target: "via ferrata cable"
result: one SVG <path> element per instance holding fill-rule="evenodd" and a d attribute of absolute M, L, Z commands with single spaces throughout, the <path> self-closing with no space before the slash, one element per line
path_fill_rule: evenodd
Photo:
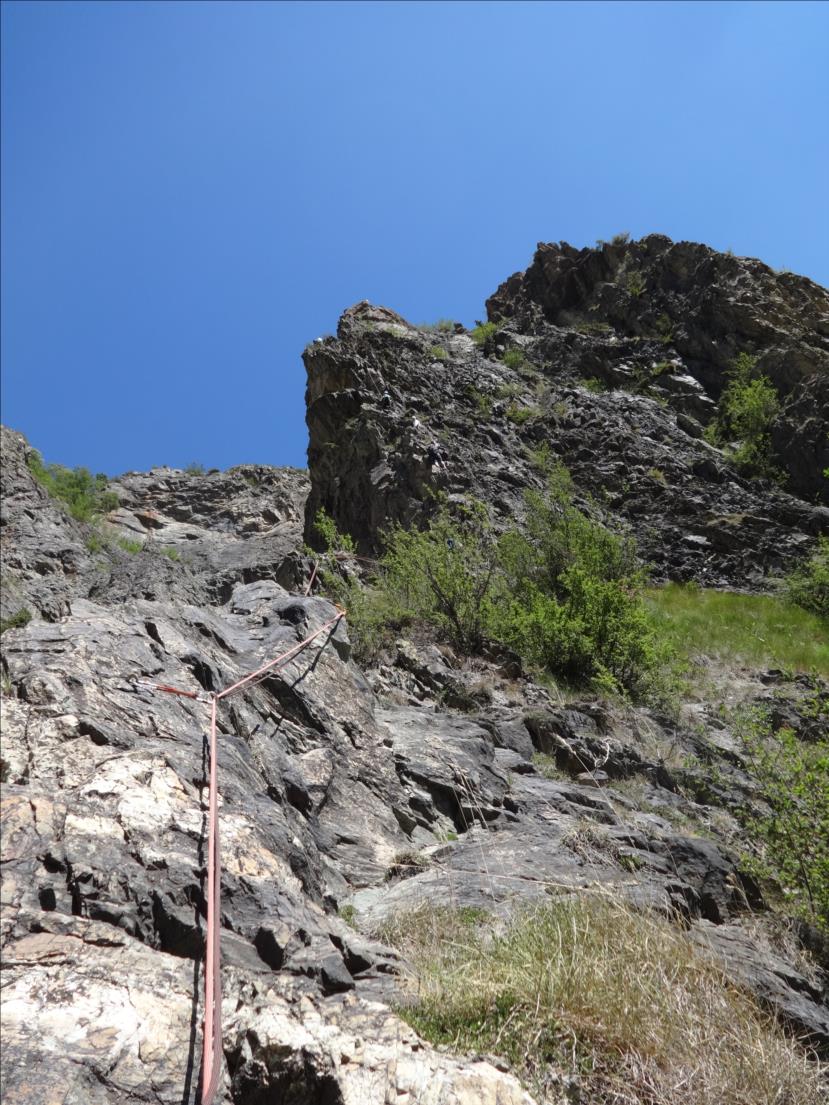
<path fill-rule="evenodd" d="M 208 828 L 208 858 L 207 865 L 204 1015 L 201 1091 L 201 1105 L 213 1105 L 222 1067 L 221 982 L 221 949 L 220 944 L 221 922 L 221 875 L 217 780 L 218 774 L 217 709 L 220 700 L 255 683 L 296 657 L 319 636 L 328 630 L 333 630 L 346 613 L 338 607 L 337 615 L 280 655 L 223 690 L 210 696 Z M 147 680 L 138 680 L 137 685 L 153 690 L 201 701 L 202 694 Z"/>
<path fill-rule="evenodd" d="M 221 1071 L 222 1055 L 220 945 L 221 920 L 220 915 L 220 895 L 221 875 L 217 797 L 217 707 L 220 700 L 240 690 L 292 660 L 326 630 L 333 629 L 346 614 L 338 608 L 338 614 L 300 642 L 276 658 L 215 695 L 211 698 L 210 748 L 207 913 L 202 1090 L 202 1105 L 212 1105 Z"/>

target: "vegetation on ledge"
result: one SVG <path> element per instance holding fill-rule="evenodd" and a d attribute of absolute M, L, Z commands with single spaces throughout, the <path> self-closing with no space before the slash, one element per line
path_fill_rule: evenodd
<path fill-rule="evenodd" d="M 108 479 L 102 472 L 93 476 L 86 467 L 68 468 L 58 464 L 46 464 L 38 451 L 32 449 L 27 458 L 28 466 L 33 475 L 52 497 L 65 504 L 71 516 L 80 522 L 92 522 L 118 506 L 118 499 L 114 493 L 107 490 Z"/>
<path fill-rule="evenodd" d="M 336 555 L 351 556 L 355 545 L 322 513 L 316 525 L 330 553 L 322 581 L 334 598 L 347 607 L 358 656 L 369 660 L 385 644 L 389 631 L 413 624 L 425 624 L 463 653 L 474 654 L 495 643 L 517 651 L 530 666 L 570 683 L 628 695 L 639 700 L 663 699 L 675 674 L 670 655 L 658 638 L 643 601 L 644 574 L 638 563 L 634 543 L 611 532 L 574 507 L 568 472 L 561 467 L 550 472 L 546 493 L 527 491 L 527 524 L 498 536 L 492 532 L 485 508 L 480 503 L 452 513 L 444 506 L 423 532 L 396 527 L 385 535 L 385 551 L 367 588 L 341 567 Z"/>

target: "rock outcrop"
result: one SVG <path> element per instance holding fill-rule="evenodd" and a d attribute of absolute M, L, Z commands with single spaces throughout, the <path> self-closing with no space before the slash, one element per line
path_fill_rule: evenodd
<path fill-rule="evenodd" d="M 511 278 L 490 301 L 490 313 L 504 319 L 481 347 L 463 330 L 415 329 L 391 311 L 362 304 L 344 313 L 337 335 L 307 348 L 310 473 L 246 465 L 220 474 L 158 469 L 112 481 L 120 506 L 96 527 L 74 520 L 32 477 L 25 438 L 3 429 L 3 616 L 28 609 L 32 619 L 2 637 L 3 916 L 3 1101 L 11 1105 L 197 1101 L 205 902 L 206 698 L 323 626 L 335 612 L 325 597 L 304 594 L 312 563 L 302 549 L 321 506 L 370 553 L 385 525 L 425 519 L 435 493 L 484 499 L 502 524 L 522 514 L 524 488 L 541 486 L 547 456 L 564 459 L 588 508 L 636 534 L 644 554 L 663 576 L 758 588 L 793 564 L 828 525 L 805 466 L 788 491 L 740 478 L 700 435 L 733 351 L 775 347 L 764 367 L 788 395 L 781 414 L 801 455 L 822 456 L 821 399 L 799 414 L 822 386 L 827 333 L 815 322 L 826 296 L 809 282 L 700 248 L 654 238 L 594 252 L 544 246 L 527 274 Z M 755 784 L 727 725 L 702 701 L 678 723 L 651 711 L 588 699 L 565 703 L 507 661 L 464 657 L 422 641 L 400 640 L 365 672 L 354 661 L 344 621 L 286 666 L 222 705 L 219 714 L 224 1048 L 223 1102 L 359 1105 L 534 1105 L 498 1056 L 457 1057 L 424 1044 L 392 1009 L 406 999 L 405 964 L 372 934 L 400 910 L 438 900 L 504 915 L 549 893 L 601 888 L 679 919 L 702 946 L 798 1036 L 829 1057 L 826 950 L 812 929 L 776 929 L 759 884 L 741 869 L 735 807 L 754 798 Z M 742 671 L 738 691 L 743 700 L 769 703 L 807 737 L 825 733 L 824 685 L 808 678 Z M 616 285 L 634 271 L 678 329 L 669 345 L 650 333 Z M 565 312 L 580 312 L 615 329 L 582 333 Z M 153 693 L 147 681 L 193 690 L 195 699 Z M 577 1091 L 561 1076 L 561 1105 Z"/>
<path fill-rule="evenodd" d="M 829 438 L 825 380 L 829 379 L 829 318 L 826 293 L 809 281 L 695 246 L 652 237 L 631 245 L 579 251 L 562 246 L 541 246 L 530 269 L 509 279 L 488 302 L 489 314 L 499 321 L 475 341 L 465 332 L 413 327 L 389 310 L 362 302 L 343 314 L 336 337 L 317 341 L 305 349 L 311 482 L 304 534 L 313 543 L 315 513 L 322 507 L 370 554 L 385 526 L 417 523 L 427 516 L 438 496 L 483 499 L 503 522 L 523 517 L 525 488 L 543 486 L 545 464 L 561 459 L 570 470 L 580 492 L 611 525 L 628 529 L 659 576 L 714 585 L 761 588 L 790 569 L 829 527 L 826 480 L 823 475 Z M 703 438 L 732 359 L 740 350 L 758 355 L 758 368 L 776 381 L 784 400 L 772 434 L 779 464 L 789 472 L 788 489 L 738 475 L 725 454 Z M 633 271 L 649 290 L 634 295 L 627 287 Z"/>

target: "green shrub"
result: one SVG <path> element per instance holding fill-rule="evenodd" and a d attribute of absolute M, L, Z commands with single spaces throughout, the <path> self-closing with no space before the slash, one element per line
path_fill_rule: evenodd
<path fill-rule="evenodd" d="M 394 641 L 393 629 L 402 621 L 399 610 L 393 606 L 384 588 L 376 586 L 371 580 L 364 586 L 350 570 L 348 561 L 356 554 L 356 544 L 351 536 L 340 532 L 332 518 L 321 507 L 315 518 L 315 529 L 322 539 L 324 551 L 321 557 L 312 549 L 306 550 L 311 556 L 319 558 L 319 576 L 323 590 L 331 599 L 346 610 L 350 637 L 355 658 L 362 662 L 370 662 L 377 658 L 382 649 Z"/>
<path fill-rule="evenodd" d="M 430 354 L 433 358 L 444 362 L 448 357 L 447 351 L 442 347 L 438 345 L 434 345 L 429 350 Z"/>
<path fill-rule="evenodd" d="M 386 548 L 365 586 L 348 572 L 346 562 L 355 549 L 351 537 L 339 533 L 333 521 L 321 510 L 314 524 L 327 546 L 320 577 L 326 593 L 347 610 L 349 630 L 357 659 L 373 660 L 384 647 L 393 641 L 396 630 L 413 623 L 428 624 L 463 651 L 473 652 L 483 644 L 495 569 L 495 551 L 483 506 L 475 505 L 454 518 L 443 508 L 426 531 L 408 530 L 398 526 L 384 535 Z"/>
<path fill-rule="evenodd" d="M 626 289 L 632 295 L 637 298 L 645 292 L 646 288 L 646 282 L 642 273 L 638 270 L 633 270 L 627 274 L 625 282 Z"/>
<path fill-rule="evenodd" d="M 354 551 L 354 541 L 338 532 L 334 522 L 321 511 L 315 523 L 327 550 L 320 575 L 327 593 L 347 609 L 356 657 L 369 660 L 391 641 L 396 630 L 410 624 L 426 624 L 462 652 L 474 653 L 493 641 L 513 648 L 531 665 L 574 683 L 630 694 L 637 698 L 664 700 L 668 693 L 672 660 L 669 648 L 660 642 L 641 595 L 644 578 L 632 540 L 615 535 L 579 511 L 572 502 L 572 489 L 566 468 L 551 469 L 546 493 L 528 492 L 526 527 L 509 531 L 495 541 L 482 503 L 451 511 L 444 505 L 425 530 L 408 530 L 398 526 L 384 535 L 385 550 L 364 587 L 344 563 Z"/>
<path fill-rule="evenodd" d="M 440 318 L 430 327 L 442 332 L 453 332 L 454 330 L 455 324 L 453 320 L 446 318 Z"/>
<path fill-rule="evenodd" d="M 470 331 L 470 336 L 477 345 L 483 347 L 498 330 L 501 324 L 495 321 L 491 321 L 484 323 L 480 323 Z"/>
<path fill-rule="evenodd" d="M 756 874 L 773 878 L 782 888 L 789 908 L 829 931 L 829 740 L 800 741 L 792 729 L 784 727 L 772 732 L 768 708 L 760 708 L 743 713 L 735 727 L 740 735 L 751 773 L 760 786 L 760 813 L 756 805 L 743 812 L 743 818 L 758 845 L 758 852 L 749 858 L 748 865 Z"/>
<path fill-rule="evenodd" d="M 600 249 L 606 245 L 620 246 L 627 244 L 630 240 L 630 231 L 623 231 L 614 235 L 609 241 L 604 239 L 598 238 L 596 241 L 596 248 Z"/>
<path fill-rule="evenodd" d="M 45 464 L 39 452 L 34 450 L 28 455 L 27 464 L 34 477 L 52 497 L 66 504 L 69 514 L 78 521 L 91 522 L 108 512 L 117 508 L 118 500 L 115 494 L 107 490 L 108 479 L 102 472 L 93 476 L 85 466 L 70 469 L 58 464 Z"/>
<path fill-rule="evenodd" d="M 668 650 L 660 645 L 642 600 L 642 577 L 632 542 L 612 534 L 573 506 L 567 470 L 554 469 L 546 493 L 527 492 L 527 522 L 524 530 L 513 529 L 494 541 L 484 507 L 479 503 L 453 515 L 444 507 L 425 531 L 411 531 L 397 527 L 385 536 L 386 548 L 371 587 L 363 590 L 357 581 L 326 580 L 337 600 L 350 609 L 349 620 L 359 638 L 411 623 L 425 623 L 463 652 L 477 652 L 488 642 L 499 642 L 516 650 L 530 664 L 572 682 L 654 699 L 665 694 L 656 675 L 661 665 L 670 668 Z"/>
<path fill-rule="evenodd" d="M 499 556 L 506 593 L 493 606 L 495 634 L 533 663 L 574 683 L 589 683 L 643 697 L 655 692 L 655 675 L 660 664 L 668 664 L 667 652 L 660 644 L 642 599 L 643 574 L 637 563 L 634 542 L 613 534 L 573 506 L 566 469 L 554 472 L 546 495 L 528 491 L 526 529 L 505 534 L 499 544 Z"/>
<path fill-rule="evenodd" d="M 335 522 L 322 507 L 316 514 L 314 526 L 324 544 L 325 552 L 342 552 L 352 554 L 356 553 L 356 544 L 350 535 L 341 533 L 338 529 Z"/>
<path fill-rule="evenodd" d="M 816 550 L 806 563 L 787 580 L 787 593 L 790 601 L 807 610 L 812 611 L 825 619 L 829 619 L 829 537 L 820 537 Z"/>
<path fill-rule="evenodd" d="M 426 531 L 407 530 L 397 527 L 386 535 L 386 550 L 382 559 L 383 585 L 389 598 L 389 604 L 403 619 L 430 623 L 459 649 L 469 652 L 477 651 L 484 642 L 492 616 L 491 605 L 497 565 L 496 550 L 484 507 L 477 503 L 454 518 L 443 508 Z"/>
<path fill-rule="evenodd" d="M 180 551 L 174 547 L 164 547 L 160 550 L 162 555 L 163 555 L 172 561 L 180 561 Z"/>
<path fill-rule="evenodd" d="M 185 466 L 184 472 L 189 475 L 203 475 L 207 472 L 205 467 L 201 462 L 193 461 Z"/>
<path fill-rule="evenodd" d="M 517 369 L 523 365 L 525 358 L 522 350 L 518 348 L 512 348 L 505 351 L 502 358 L 503 363 L 509 368 L 513 369 Z"/>
<path fill-rule="evenodd" d="M 0 635 L 7 630 L 15 628 L 20 628 L 26 625 L 31 621 L 32 615 L 30 611 L 26 608 L 21 608 L 12 615 L 6 618 L 0 619 Z"/>
<path fill-rule="evenodd" d="M 656 320 L 655 326 L 658 339 L 668 345 L 673 339 L 674 333 L 674 324 L 667 314 L 662 312 Z"/>
<path fill-rule="evenodd" d="M 731 447 L 730 458 L 740 471 L 749 476 L 775 477 L 780 476 L 771 461 L 770 429 L 780 405 L 777 391 L 769 379 L 756 373 L 756 357 L 741 352 L 727 375 L 727 381 L 719 400 L 716 418 L 707 430 L 707 437 L 712 443 Z"/>

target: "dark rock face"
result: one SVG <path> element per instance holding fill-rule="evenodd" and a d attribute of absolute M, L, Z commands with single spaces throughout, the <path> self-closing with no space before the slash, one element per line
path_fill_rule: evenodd
<path fill-rule="evenodd" d="M 523 517 L 525 488 L 543 486 L 543 457 L 562 460 L 571 471 L 578 489 L 593 498 L 593 511 L 635 535 L 644 558 L 664 577 L 725 586 L 763 586 L 767 576 L 780 576 L 805 555 L 819 533 L 829 532 L 829 509 L 806 502 L 768 483 L 740 478 L 721 452 L 703 440 L 700 419 L 715 405 L 683 359 L 657 339 L 589 334 L 538 321 L 529 335 L 510 321 L 481 349 L 465 334 L 417 330 L 392 312 L 363 303 L 344 313 L 336 337 L 313 343 L 305 350 L 311 480 L 305 523 L 306 540 L 314 542 L 313 520 L 322 506 L 367 554 L 376 549 L 380 532 L 391 523 L 416 524 L 428 517 L 437 494 L 484 499 L 502 525 Z M 809 441 L 820 441 L 826 412 L 818 408 L 808 428 L 798 437 L 790 467 L 798 471 Z M 514 351 L 524 360 L 512 368 L 498 358 Z"/>
<path fill-rule="evenodd" d="M 807 278 L 774 271 L 760 261 L 719 253 L 699 243 L 677 242 L 656 233 L 639 241 L 578 250 L 564 243 L 539 244 L 531 266 L 525 272 L 512 275 L 486 302 L 489 319 L 509 319 L 524 333 L 544 332 L 545 324 L 567 327 L 579 322 L 606 324 L 620 337 L 667 338 L 708 394 L 718 396 L 725 372 L 741 351 L 760 356 L 759 367 L 786 394 L 797 382 L 817 372 L 829 372 L 829 292 Z"/>
<path fill-rule="evenodd" d="M 805 498 L 814 501 L 825 501 L 827 478 L 824 474 L 829 470 L 829 432 L 827 428 L 827 413 L 829 409 L 829 373 L 816 373 L 797 383 L 786 400 L 773 426 L 772 441 L 776 454 L 784 463 L 789 476 L 789 483 L 793 491 Z"/>
<path fill-rule="evenodd" d="M 206 699 L 331 619 L 331 603 L 303 593 L 311 565 L 301 546 L 320 505 L 371 551 L 384 525 L 427 518 L 433 492 L 483 498 L 502 525 L 523 514 L 523 489 L 543 486 L 538 457 L 546 450 L 570 466 L 584 504 L 635 535 L 662 574 L 746 587 L 787 569 L 826 526 L 826 509 L 770 486 L 740 479 L 700 436 L 717 392 L 698 337 L 673 346 L 635 331 L 582 333 L 563 317 L 588 299 L 620 313 L 606 275 L 638 265 L 662 312 L 689 303 L 698 329 L 722 307 L 696 290 L 700 274 L 736 283 L 734 350 L 751 336 L 749 302 L 759 287 L 778 297 L 756 324 L 759 343 L 776 328 L 775 380 L 790 391 L 778 425 L 820 460 L 822 334 L 811 325 L 822 299 L 813 285 L 699 248 L 651 240 L 586 256 L 554 246 L 499 290 L 491 310 L 509 321 L 480 349 L 463 329 L 419 331 L 389 310 L 362 304 L 344 313 L 337 336 L 307 348 L 310 473 L 253 466 L 200 474 L 158 469 L 112 482 L 121 504 L 99 528 L 75 522 L 32 478 L 23 436 L 3 429 L 3 616 L 26 607 L 33 620 L 2 635 L 3 1101 L 13 1105 L 186 1104 L 198 1100 L 205 897 Z M 825 949 L 813 930 L 791 927 L 776 944 L 763 890 L 739 865 L 740 829 L 732 811 L 754 800 L 756 788 L 729 729 L 701 704 L 681 722 L 599 701 L 560 701 L 506 658 L 465 660 L 432 643 L 401 640 L 365 673 L 354 663 L 345 622 L 278 672 L 222 703 L 219 715 L 224 1057 L 220 1102 L 354 1105 L 534 1105 L 513 1077 L 480 1058 L 456 1058 L 427 1046 L 389 1009 L 401 996 L 399 957 L 367 933 L 401 909 L 428 903 L 478 906 L 502 916 L 559 892 L 607 890 L 672 917 L 798 1035 L 829 1055 Z M 776 673 L 739 673 L 740 698 L 761 703 L 807 740 L 824 725 L 813 704 L 825 688 Z M 201 700 L 152 693 L 142 679 L 192 689 Z M 799 492 L 813 498 L 806 465 Z"/>
<path fill-rule="evenodd" d="M 22 435 L 3 426 L 0 430 L 0 454 L 2 458 L 2 514 L 3 571 L 0 591 L 4 618 L 30 607 L 52 621 L 67 613 L 75 579 L 90 568 L 91 558 L 85 544 L 83 531 L 33 478 L 27 466 L 27 459 L 33 451 Z"/>
<path fill-rule="evenodd" d="M 791 492 L 829 503 L 829 487 L 817 454 L 825 456 L 829 447 L 829 402 L 825 385 L 829 374 L 829 292 L 808 279 L 789 273 L 776 273 L 759 261 L 722 254 L 702 245 L 651 235 L 637 242 L 604 245 L 601 249 L 574 249 L 565 243 L 540 244 L 530 267 L 504 282 L 486 303 L 489 319 L 503 319 L 523 333 L 541 336 L 552 327 L 605 327 L 613 339 L 646 342 L 657 335 L 680 359 L 685 372 L 701 384 L 705 397 L 716 399 L 722 390 L 726 374 L 735 357 L 743 352 L 757 356 L 757 370 L 771 378 L 783 400 L 793 397 L 777 426 L 774 443 L 777 459 L 788 475 Z M 685 413 L 704 418 L 706 407 L 684 402 Z"/>

